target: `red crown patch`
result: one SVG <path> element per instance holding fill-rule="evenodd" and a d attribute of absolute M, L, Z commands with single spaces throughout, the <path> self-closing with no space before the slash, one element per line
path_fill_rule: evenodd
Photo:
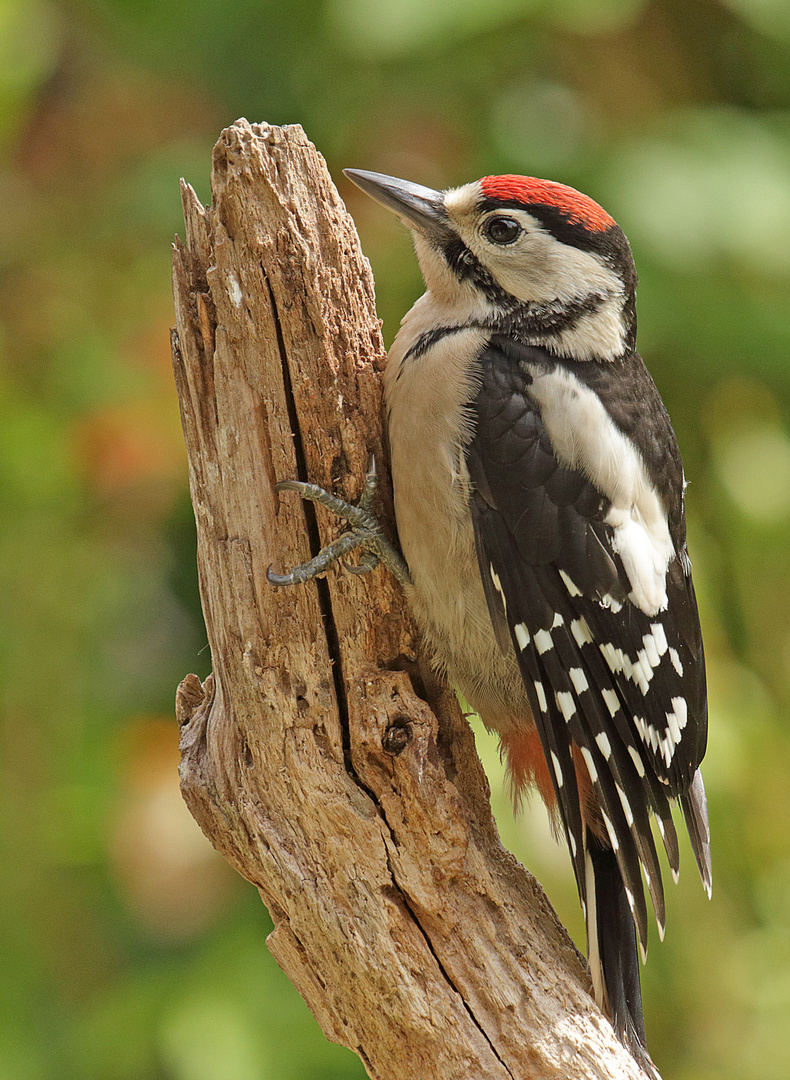
<path fill-rule="evenodd" d="M 613 218 L 590 197 L 570 187 L 556 182 L 517 175 L 486 176 L 480 182 L 483 194 L 488 198 L 521 203 L 527 206 L 536 204 L 554 207 L 562 212 L 573 222 L 593 231 L 604 231 L 616 224 Z"/>

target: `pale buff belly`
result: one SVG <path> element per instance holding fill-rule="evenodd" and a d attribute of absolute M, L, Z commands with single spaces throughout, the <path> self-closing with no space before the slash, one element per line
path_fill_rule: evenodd
<path fill-rule="evenodd" d="M 389 435 L 399 540 L 415 584 L 407 590 L 408 599 L 436 668 L 456 687 L 489 727 L 502 733 L 531 722 L 531 714 L 513 650 L 501 651 L 495 637 L 480 578 L 469 506 L 470 489 L 464 449 L 472 434 L 465 409 L 475 390 L 469 378 L 448 376 L 448 369 L 470 354 L 459 335 L 448 342 L 446 348 L 404 363 L 397 380 L 388 368 L 387 397 L 390 416 Z"/>

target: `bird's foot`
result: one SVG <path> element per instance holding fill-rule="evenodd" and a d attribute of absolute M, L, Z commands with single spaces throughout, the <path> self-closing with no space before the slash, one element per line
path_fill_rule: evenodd
<path fill-rule="evenodd" d="M 350 529 L 324 548 L 307 563 L 298 565 L 282 576 L 267 569 L 267 577 L 270 583 L 277 586 L 304 583 L 321 574 L 345 555 L 358 548 L 363 551 L 358 565 L 345 567 L 352 573 L 361 574 L 369 572 L 381 562 L 391 571 L 401 585 L 409 585 L 411 581 L 406 563 L 385 536 L 377 518 L 370 508 L 377 486 L 375 459 L 371 456 L 368 472 L 365 477 L 362 494 L 357 505 L 350 504 L 314 484 L 298 481 L 283 481 L 276 484 L 276 491 L 292 490 L 298 492 L 302 498 L 325 506 L 349 524 Z"/>

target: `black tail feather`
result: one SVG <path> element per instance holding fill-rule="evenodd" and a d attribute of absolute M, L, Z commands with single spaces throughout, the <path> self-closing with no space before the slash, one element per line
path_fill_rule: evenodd
<path fill-rule="evenodd" d="M 609 1014 L 614 1030 L 647 1074 L 655 1080 L 660 1080 L 647 1050 L 643 1016 L 636 930 L 615 853 L 610 847 L 605 847 L 588 832 L 587 837 L 588 872 L 593 876 L 587 887 L 587 918 L 588 952 L 598 1004 Z"/>
<path fill-rule="evenodd" d="M 712 888 L 712 877 L 710 843 L 710 833 L 706 797 L 701 772 L 697 770 L 688 791 L 681 795 L 680 799 L 693 849 L 704 888 L 710 898 Z"/>

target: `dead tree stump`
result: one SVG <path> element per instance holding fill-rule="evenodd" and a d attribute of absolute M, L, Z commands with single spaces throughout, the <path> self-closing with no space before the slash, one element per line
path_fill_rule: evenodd
<path fill-rule="evenodd" d="M 381 567 L 362 579 L 335 570 L 319 583 L 279 590 L 268 586 L 265 568 L 302 562 L 340 531 L 332 516 L 274 488 L 277 479 L 308 479 L 354 501 L 373 450 L 382 476 L 381 511 L 391 516 L 381 425 L 380 373 L 385 360 L 368 264 L 323 160 L 298 126 L 279 128 L 239 121 L 223 132 L 214 150 L 210 209 L 184 184 L 185 241 L 174 244 L 173 277 L 177 325 L 171 341 L 198 536 L 199 579 L 214 671 L 204 684 L 188 675 L 177 691 L 183 798 L 213 845 L 259 890 L 275 924 L 268 946 L 331 1039 L 355 1050 L 376 1080 L 602 1080 L 642 1076 L 594 1005 L 584 964 L 534 879 L 501 846 L 490 812 L 488 785 L 454 696 L 419 674 L 414 631 L 396 584 Z"/>

